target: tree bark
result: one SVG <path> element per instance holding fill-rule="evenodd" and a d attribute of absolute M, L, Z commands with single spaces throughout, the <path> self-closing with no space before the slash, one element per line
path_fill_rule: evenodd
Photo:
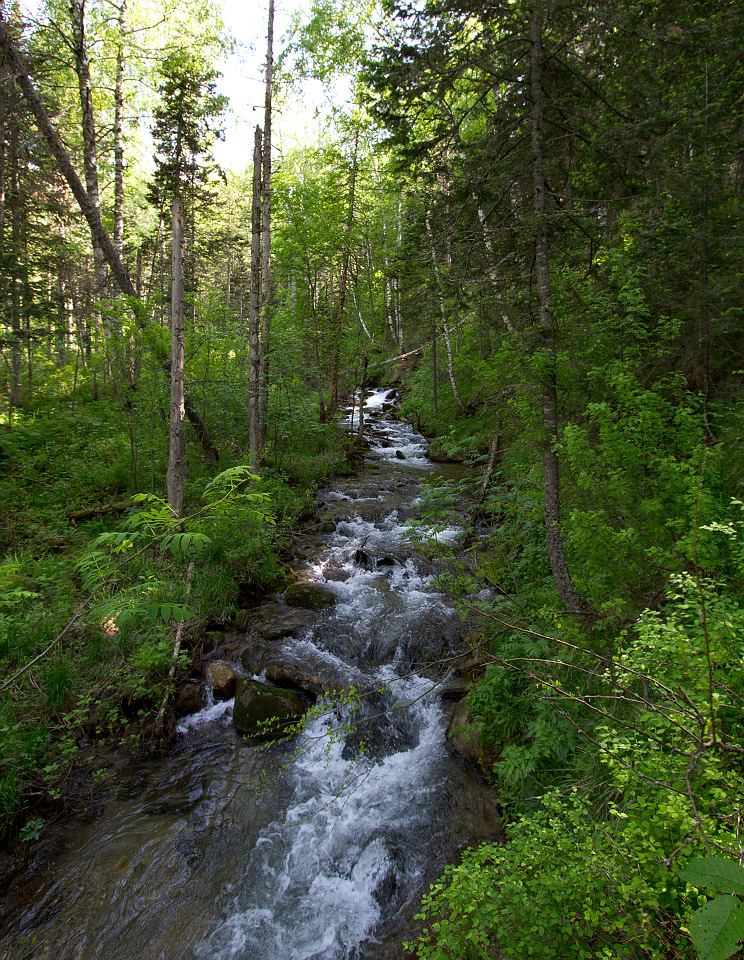
<path fill-rule="evenodd" d="M 435 276 L 446 348 L 448 372 L 454 395 L 460 410 L 464 411 L 465 407 L 461 398 L 455 377 L 450 333 L 447 316 L 440 270 L 435 248 L 430 216 L 428 210 L 425 216 L 426 231 L 429 241 L 432 264 Z M 433 343 L 436 344 L 436 336 Z"/>
<path fill-rule="evenodd" d="M 121 292 L 129 298 L 138 326 L 145 331 L 148 325 L 148 318 L 144 305 L 138 298 L 131 280 L 102 222 L 99 209 L 90 200 L 71 162 L 64 146 L 31 80 L 27 69 L 9 34 L 6 22 L 0 13 L 0 56 L 11 70 L 20 89 L 36 120 L 38 128 L 47 141 L 50 151 L 76 200 L 88 224 L 93 245 L 98 244 Z M 196 431 L 206 462 L 217 462 L 218 455 L 205 422 L 189 397 L 185 395 L 184 399 L 186 415 Z M 170 363 L 166 353 L 156 348 L 156 356 L 162 370 L 170 377 Z"/>
<path fill-rule="evenodd" d="M 260 297 L 261 275 L 261 177 L 262 151 L 262 132 L 260 126 L 256 126 L 254 139 L 253 170 L 253 187 L 251 225 L 251 273 L 249 319 L 249 412 L 250 464 L 253 470 L 257 469 L 259 462 L 260 413 L 259 404 L 260 350 Z"/>
<path fill-rule="evenodd" d="M 404 337 L 402 319 L 401 286 L 400 270 L 399 267 L 394 278 L 395 308 L 395 317 L 398 343 L 401 353 L 405 353 Z M 396 257 L 399 258 L 401 253 L 403 229 L 402 231 L 402 224 L 403 191 L 399 183 L 399 191 L 397 213 L 397 244 Z"/>
<path fill-rule="evenodd" d="M 21 298 L 20 294 L 21 276 L 20 261 L 21 239 L 21 205 L 18 154 L 19 148 L 17 124 L 14 122 L 11 129 L 10 142 L 10 211 L 12 254 L 13 268 L 10 275 L 11 293 L 10 303 L 11 317 L 11 378 L 10 403 L 17 408 L 21 402 L 21 359 L 22 355 L 21 328 Z"/>
<path fill-rule="evenodd" d="M 172 202 L 172 285 L 171 308 L 171 383 L 169 429 L 169 460 L 166 478 L 167 498 L 170 509 L 176 519 L 182 517 L 185 446 L 184 417 L 184 238 L 183 203 L 177 195 Z"/>
<path fill-rule="evenodd" d="M 99 184 L 97 166 L 97 145 L 90 76 L 90 70 L 85 39 L 85 0 L 69 0 L 76 72 L 78 79 L 83 147 L 83 155 L 86 189 L 89 200 L 100 216 Z M 94 236 L 93 241 L 94 264 L 98 298 L 105 298 L 107 282 L 105 258 L 100 244 Z"/>
<path fill-rule="evenodd" d="M 125 47 L 127 0 L 121 0 L 118 23 L 118 43 L 115 88 L 114 141 L 114 220 L 113 241 L 115 249 L 120 259 L 123 258 L 124 154 L 123 129 Z"/>
<path fill-rule="evenodd" d="M 267 39 L 266 79 L 263 142 L 262 187 L 262 247 L 260 352 L 261 356 L 260 367 L 259 448 L 260 458 L 264 460 L 267 433 L 271 315 L 271 177 L 273 63 L 274 0 L 269 0 Z"/>
<path fill-rule="evenodd" d="M 332 307 L 333 325 L 333 344 L 331 376 L 331 394 L 330 413 L 331 417 L 335 416 L 339 402 L 339 376 L 341 349 L 341 344 L 343 336 L 343 321 L 346 302 L 350 254 L 350 242 L 354 219 L 357 171 L 358 141 L 358 128 L 355 132 L 354 147 L 349 188 L 349 195 L 346 221 L 344 225 L 344 241 L 342 253 L 342 263 L 339 281 L 339 290 Z"/>
<path fill-rule="evenodd" d="M 594 610 L 576 588 L 568 567 L 560 525 L 560 478 L 558 457 L 555 448 L 559 436 L 555 332 L 550 302 L 551 294 L 543 145 L 542 33 L 541 0 L 534 0 L 530 22 L 531 151 L 532 158 L 536 285 L 538 298 L 539 322 L 543 348 L 546 354 L 546 369 L 543 375 L 542 398 L 544 437 L 544 517 L 549 558 L 556 588 L 567 610 L 584 623 L 591 623 L 595 618 Z"/>

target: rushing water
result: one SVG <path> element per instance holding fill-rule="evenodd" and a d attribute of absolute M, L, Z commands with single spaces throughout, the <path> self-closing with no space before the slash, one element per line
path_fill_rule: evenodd
<path fill-rule="evenodd" d="M 489 793 L 445 745 L 446 708 L 435 680 L 445 675 L 447 656 L 456 649 L 464 626 L 434 584 L 405 522 L 416 511 L 422 475 L 435 469 L 426 456 L 426 441 L 409 426 L 384 417 L 389 395 L 376 389 L 365 403 L 370 446 L 367 469 L 320 495 L 324 530 L 304 546 L 304 575 L 336 593 L 336 605 L 309 617 L 289 635 L 268 645 L 275 661 L 311 672 L 327 688 L 352 686 L 362 694 L 357 705 L 322 708 L 294 742 L 261 749 L 240 739 L 231 727 L 231 702 L 219 702 L 180 722 L 177 745 L 165 760 L 132 763 L 119 772 L 119 792 L 93 823 L 67 828 L 64 850 L 42 878 L 7 910 L 0 939 L 0 959 L 21 957 L 69 960 L 341 960 L 401 957 L 400 940 L 414 929 L 411 919 L 423 890 L 464 845 L 492 834 L 498 824 Z M 281 599 L 258 607 L 253 621 L 260 627 L 288 614 Z M 455 527 L 436 536 L 456 540 Z M 251 642 L 237 636 L 232 649 Z"/>

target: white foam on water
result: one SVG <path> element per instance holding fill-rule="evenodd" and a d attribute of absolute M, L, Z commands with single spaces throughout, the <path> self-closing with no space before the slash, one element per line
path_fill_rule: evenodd
<path fill-rule="evenodd" d="M 192 730 L 223 720 L 228 719 L 232 714 L 234 703 L 234 699 L 209 704 L 200 711 L 182 719 L 175 729 L 178 734 L 185 734 Z"/>
<path fill-rule="evenodd" d="M 337 960 L 351 956 L 355 948 L 372 933 L 381 916 L 380 891 L 402 871 L 414 877 L 421 865 L 409 849 L 405 865 L 397 845 L 413 831 L 428 829 L 428 803 L 438 788 L 432 769 L 444 753 L 442 712 L 435 698 L 424 695 L 432 684 L 419 676 L 397 681 L 390 666 L 378 670 L 377 681 L 394 685 L 396 703 L 407 703 L 420 732 L 417 745 L 374 762 L 363 756 L 353 763 L 343 757 L 343 742 L 331 736 L 341 721 L 327 715 L 310 722 L 300 742 L 301 754 L 293 766 L 293 797 L 285 814 L 266 827 L 247 864 L 249 903 L 235 897 L 228 907 L 224 921 L 197 950 L 197 957 L 212 960 Z"/>

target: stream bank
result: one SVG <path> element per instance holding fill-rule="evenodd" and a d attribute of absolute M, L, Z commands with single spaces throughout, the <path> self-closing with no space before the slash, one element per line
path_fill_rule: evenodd
<path fill-rule="evenodd" d="M 360 691 L 358 703 L 321 707 L 295 741 L 265 745 L 241 739 L 231 722 L 232 700 L 211 700 L 203 709 L 180 720 L 178 737 L 167 757 L 156 761 L 135 761 L 119 772 L 116 793 L 95 821 L 67 828 L 62 852 L 25 902 L 21 896 L 7 909 L 0 938 L 0 956 L 88 960 L 107 955 L 122 960 L 230 958 L 237 960 L 338 960 L 400 956 L 400 941 L 416 930 L 411 920 L 423 892 L 465 845 L 497 835 L 499 827 L 493 795 L 472 769 L 446 746 L 445 735 L 453 695 L 438 683 L 449 675 L 452 654 L 465 651 L 467 627 L 434 584 L 431 569 L 413 541 L 407 522 L 418 513 L 421 477 L 458 468 L 434 467 L 426 456 L 426 441 L 411 428 L 383 415 L 388 392 L 375 390 L 367 402 L 369 452 L 361 474 L 339 480 L 319 494 L 319 523 L 297 546 L 296 576 L 308 592 L 304 599 L 291 592 L 259 604 L 215 654 L 242 675 L 300 691 L 309 706 L 331 689 Z M 455 543 L 459 532 L 455 526 L 436 535 Z M 315 589 L 328 601 L 314 608 L 308 599 Z"/>

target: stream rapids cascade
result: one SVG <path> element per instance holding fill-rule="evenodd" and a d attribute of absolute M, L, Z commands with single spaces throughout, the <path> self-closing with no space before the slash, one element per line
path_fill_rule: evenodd
<path fill-rule="evenodd" d="M 181 720 L 176 745 L 165 759 L 132 762 L 119 771 L 117 793 L 94 822 L 68 827 L 62 852 L 22 903 L 11 906 L 0 931 L 0 958 L 19 955 L 37 960 L 385 960 L 402 956 L 401 940 L 415 935 L 413 916 L 427 887 L 466 845 L 494 837 L 499 827 L 492 793 L 445 742 L 448 708 L 440 685 L 453 653 L 463 650 L 464 623 L 434 583 L 429 563 L 415 544 L 408 521 L 417 514 L 422 476 L 460 471 L 428 461 L 426 440 L 408 424 L 387 417 L 393 392 L 375 388 L 365 401 L 366 465 L 356 477 L 340 479 L 319 494 L 320 524 L 298 548 L 297 574 L 333 593 L 333 605 L 296 615 L 280 596 L 256 607 L 242 634 L 231 637 L 226 657 L 241 658 L 257 679 L 271 678 L 281 666 L 286 675 L 311 675 L 319 690 L 354 688 L 361 695 L 353 707 L 340 703 L 316 710 L 294 741 L 260 745 L 240 738 L 231 724 L 232 700 L 217 701 Z M 459 530 L 453 527 L 430 535 L 456 543 Z M 347 414 L 346 428 L 354 431 L 356 413 Z"/>

